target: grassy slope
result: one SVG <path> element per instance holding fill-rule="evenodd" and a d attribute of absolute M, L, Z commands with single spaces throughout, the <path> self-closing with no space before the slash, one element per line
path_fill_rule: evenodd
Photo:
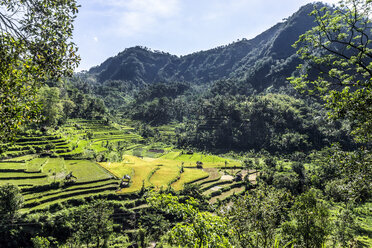
<path fill-rule="evenodd" d="M 203 162 L 203 167 L 207 167 L 211 168 L 216 167 L 237 167 L 241 166 L 241 165 L 240 161 L 229 159 L 224 158 L 214 155 L 198 153 L 188 154 L 184 154 L 183 155 L 181 151 L 172 151 L 174 152 L 170 152 L 162 157 L 162 158 L 175 160 L 178 161 L 184 162 L 184 166 L 189 167 L 196 167 L 196 162 L 199 161 Z"/>
<path fill-rule="evenodd" d="M 245 191 L 245 187 L 244 186 L 240 186 L 242 187 L 239 187 L 231 189 L 228 191 L 221 193 L 222 194 L 211 198 L 209 201 L 212 204 L 216 203 L 219 198 L 221 201 L 226 199 L 230 197 L 235 194 L 235 195 L 243 193 Z"/>
<path fill-rule="evenodd" d="M 186 184 L 194 181 L 201 178 L 207 177 L 209 176 L 208 172 L 205 171 L 200 169 L 186 168 L 184 169 L 184 173 L 181 173 L 180 178 L 180 179 L 173 183 L 171 186 L 174 190 L 178 191 L 182 189 L 183 189 L 184 184 Z"/>
<path fill-rule="evenodd" d="M 86 160 L 66 160 L 65 163 L 66 169 L 68 172 L 72 171 L 74 176 L 77 177 L 77 181 L 89 181 L 102 179 L 111 177 L 111 175 L 105 170 L 97 164 L 97 163 Z"/>

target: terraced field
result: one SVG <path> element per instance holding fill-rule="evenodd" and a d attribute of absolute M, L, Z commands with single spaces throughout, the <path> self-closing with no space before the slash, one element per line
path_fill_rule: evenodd
<path fill-rule="evenodd" d="M 50 135 L 36 136 L 38 135 L 30 136 L 21 136 L 16 139 L 14 143 L 10 143 L 4 144 L 7 149 L 7 151 L 1 154 L 2 160 L 11 161 L 18 161 L 23 162 L 34 158 L 33 153 L 45 153 L 47 154 L 67 152 L 71 150 L 67 140 L 60 135 L 54 134 L 55 135 Z"/>
<path fill-rule="evenodd" d="M 222 188 L 221 193 L 222 191 L 222 193 L 216 196 L 211 197 L 209 201 L 212 204 L 216 203 L 218 200 L 223 201 L 227 200 L 228 199 L 232 196 L 234 195 L 238 195 L 244 193 L 246 190 L 245 186 L 238 186 L 240 187 L 229 188 L 225 191 L 223 190 L 227 188 Z"/>
<path fill-rule="evenodd" d="M 31 194 L 26 194 L 25 197 L 24 210 L 30 210 L 41 209 L 55 203 L 62 202 L 71 199 L 82 198 L 91 196 L 97 194 L 106 194 L 113 193 L 117 189 L 118 185 L 118 181 L 109 178 L 99 181 L 90 181 L 78 184 L 72 187 L 60 188 L 56 190 L 49 190 Z"/>
<path fill-rule="evenodd" d="M 77 197 L 87 197 L 93 194 L 112 193 L 118 188 L 118 180 L 110 173 L 96 163 L 85 160 L 65 160 L 62 158 L 41 157 L 43 158 L 36 158 L 27 162 L 10 162 L 2 161 L 0 164 L 0 184 L 12 183 L 19 186 L 25 199 L 24 206 L 25 211 L 44 207 L 54 203 Z M 73 180 L 66 180 L 66 176 L 71 173 L 73 176 Z"/>
<path fill-rule="evenodd" d="M 122 163 L 100 163 L 102 166 L 115 175 L 120 178 L 127 174 L 132 176 L 132 182 L 130 187 L 121 189 L 120 193 L 125 193 L 139 191 L 144 183 L 144 187 L 154 186 L 155 188 L 166 187 L 173 181 L 177 178 L 181 167 L 181 163 L 176 161 L 163 159 L 145 158 L 140 158 L 135 156 L 129 155 L 124 155 Z"/>
<path fill-rule="evenodd" d="M 214 156 L 206 156 L 199 154 L 188 155 L 184 156 L 179 152 L 170 152 L 158 158 L 152 158 L 146 157 L 142 158 L 131 155 L 125 155 L 122 162 L 116 163 L 105 162 L 99 164 L 121 179 L 125 175 L 130 175 L 132 179 L 129 187 L 122 188 L 118 193 L 130 193 L 138 191 L 143 187 L 153 187 L 156 189 L 171 187 L 177 191 L 182 190 L 185 184 L 191 183 L 200 185 L 202 193 L 209 198 L 211 203 L 216 203 L 218 199 L 223 201 L 234 195 L 244 193 L 245 189 L 244 183 L 235 181 L 235 174 L 240 173 L 243 177 L 248 175 L 249 180 L 254 184 L 256 175 L 245 170 L 237 169 L 241 165 L 236 161 L 228 160 L 232 167 L 225 167 L 225 159 Z M 203 156 L 205 160 L 201 162 L 210 166 L 202 169 L 196 168 L 196 163 L 190 161 L 200 161 Z M 181 169 L 182 165 L 188 164 L 181 160 L 186 160 L 191 166 Z M 214 165 L 209 160 L 215 159 Z"/>
<path fill-rule="evenodd" d="M 81 156 L 85 150 L 91 150 L 95 152 L 103 152 L 108 150 L 107 146 L 120 142 L 131 142 L 137 143 L 143 139 L 142 137 L 134 133 L 131 127 L 116 125 L 110 125 L 102 121 L 70 120 L 67 124 L 61 127 L 55 134 L 43 135 L 19 136 L 14 143 L 3 144 L 8 148 L 6 152 L 2 154 L 3 160 L 15 158 L 26 159 L 29 154 L 38 153 L 45 153 L 50 155 L 54 153 L 60 156 L 69 158 Z"/>
<path fill-rule="evenodd" d="M 181 151 L 174 151 L 168 153 L 161 157 L 165 159 L 170 159 L 183 162 L 185 167 L 196 167 L 196 162 L 199 161 L 203 162 L 203 167 L 209 168 L 224 167 L 228 167 L 232 168 L 241 167 L 241 163 L 240 161 L 224 158 L 214 155 L 199 153 L 195 153 L 193 152 L 189 154 L 187 152 Z"/>
<path fill-rule="evenodd" d="M 135 133 L 133 127 L 122 125 L 105 123 L 101 121 L 71 120 L 53 134 L 45 135 L 21 136 L 13 144 L 9 144 L 9 148 L 0 162 L 0 184 L 12 183 L 19 186 L 25 199 L 24 211 L 42 209 L 66 201 L 100 195 L 116 194 L 120 195 L 137 193 L 144 187 L 158 189 L 171 187 L 176 191 L 182 190 L 185 184 L 199 184 L 204 195 L 209 198 L 211 203 L 227 199 L 233 195 L 241 193 L 245 190 L 244 184 L 233 180 L 236 173 L 248 174 L 242 170 L 240 161 L 217 156 L 189 151 L 174 150 L 170 147 L 163 147 L 161 143 L 154 143 L 150 145 L 145 145 L 142 137 Z M 107 154 L 121 146 L 125 155 L 119 158 L 121 162 L 102 162 L 98 163 L 85 159 L 86 153 L 91 151 L 95 154 Z M 127 187 L 119 187 L 121 178 L 128 174 L 131 178 Z M 174 128 L 165 126 L 158 128 L 160 132 L 171 136 Z M 197 168 L 197 162 L 201 162 L 203 168 Z M 251 175 L 249 179 L 254 182 L 256 176 Z"/>
<path fill-rule="evenodd" d="M 184 185 L 190 183 L 195 182 L 196 184 L 198 180 L 202 180 L 210 176 L 207 171 L 199 169 L 193 168 L 185 168 L 184 171 L 185 172 L 181 174 L 179 179 L 175 182 L 171 184 L 171 186 L 174 190 L 178 191 L 182 189 L 183 189 Z"/>
<path fill-rule="evenodd" d="M 114 146 L 119 143 L 137 143 L 144 139 L 137 134 L 133 132 L 133 128 L 128 126 L 118 125 L 111 125 L 102 121 L 71 120 L 67 124 L 62 127 L 60 133 L 66 137 L 68 137 L 69 143 L 75 148 L 70 151 L 60 154 L 61 156 L 70 157 L 77 157 L 82 156 L 85 150 L 89 150 L 93 151 L 97 153 L 108 151 L 108 146 Z"/>

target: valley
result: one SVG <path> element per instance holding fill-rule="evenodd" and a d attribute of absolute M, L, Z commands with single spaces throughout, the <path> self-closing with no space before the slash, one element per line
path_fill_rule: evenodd
<path fill-rule="evenodd" d="M 255 37 L 239 39 L 228 44 L 184 55 L 175 55 L 141 45 L 123 48 L 114 56 L 108 55 L 97 65 L 87 70 L 75 71 L 79 63 L 78 48 L 72 39 L 75 18 L 80 15 L 78 1 L 21 1 L 12 0 L 0 2 L 0 247 L 70 248 L 75 247 L 114 247 L 265 248 L 372 247 L 372 86 L 372 29 L 371 22 L 372 2 L 368 0 L 341 0 L 339 4 L 309 3 Z M 97 11 L 82 13 L 83 18 L 94 14 L 94 25 L 98 28 L 110 15 L 99 13 L 137 6 L 134 11 L 167 5 L 168 1 L 87 1 L 83 2 L 103 7 Z M 99 57 L 104 48 L 123 34 L 105 27 L 105 33 L 83 34 L 90 39 L 82 48 L 92 47 L 90 56 Z M 143 19 L 134 18 L 132 27 L 144 27 L 154 18 L 150 16 Z M 107 33 L 113 32 L 105 43 L 100 40 Z M 114 22 L 125 26 L 119 19 Z M 178 34 L 189 31 L 183 28 Z M 143 20 L 146 25 L 136 25 Z M 155 28 L 151 35 L 158 34 Z"/>

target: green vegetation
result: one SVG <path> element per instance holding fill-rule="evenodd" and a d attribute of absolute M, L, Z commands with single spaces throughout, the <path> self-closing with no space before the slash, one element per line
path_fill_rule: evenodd
<path fill-rule="evenodd" d="M 19 104 L 22 109 L 28 101 L 30 109 L 18 110 L 20 115 L 15 119 L 11 115 L 0 117 L 0 123 L 14 123 L 0 133 L 10 131 L 5 137 L 14 137 L 0 144 L 0 247 L 154 247 L 265 247 L 370 247 L 372 243 L 371 197 L 372 193 L 372 166 L 370 131 L 370 90 L 372 63 L 370 34 L 372 30 L 370 16 L 372 2 L 368 0 L 344 0 L 337 9 L 322 4 L 305 6 L 292 16 L 252 40 L 243 40 L 211 50 L 178 57 L 140 47 L 130 48 L 92 69 L 58 81 L 44 80 L 49 68 L 26 72 L 23 67 L 36 63 L 26 57 L 34 53 L 20 46 L 18 55 L 26 54 L 24 65 L 16 58 L 4 57 L 3 66 L 18 66 L 12 82 L 23 86 L 25 77 L 30 74 L 31 93 Z M 47 0 L 39 9 L 33 9 L 37 1 L 7 1 L 0 5 L 31 8 L 31 13 L 48 10 L 62 17 L 68 12 L 76 13 L 75 1 L 65 1 L 57 7 Z M 13 131 L 27 119 L 35 120 L 34 113 L 41 113 L 43 118 L 22 128 L 16 137 Z M 22 40 L 8 40 L 12 33 L 3 32 L 0 39 L 6 45 L 24 44 Z M 51 68 L 58 67 L 53 59 L 76 56 L 62 49 L 52 60 Z M 60 76 L 71 69 L 70 64 L 50 76 Z M 34 95 L 42 105 L 41 111 L 35 111 L 34 99 Z M 10 105 L 6 100 L 0 107 L 0 113 L 6 112 Z M 50 29 L 50 17 L 40 18 L 46 22 L 46 32 Z M 299 95 L 287 81 L 289 77 L 294 87 L 301 90 Z M 68 31 L 72 16 L 58 24 L 66 22 Z M 296 41 L 299 56 L 290 45 Z M 0 22 L 6 20 L 7 14 L 0 13 Z M 13 76 L 0 68 L 5 78 Z M 42 21 L 32 15 L 28 21 Z M 62 39 L 62 48 L 70 46 Z M 298 63 L 304 63 L 298 70 L 294 69 Z M 302 95 L 306 92 L 315 97 Z M 41 62 L 45 59 L 40 52 Z"/>
<path fill-rule="evenodd" d="M 229 236 L 234 232 L 229 227 L 225 218 L 218 216 L 216 216 L 208 212 L 203 212 L 199 211 L 197 202 L 193 199 L 188 200 L 186 203 L 179 203 L 179 200 L 175 196 L 168 195 L 151 196 L 148 201 L 155 208 L 168 213 L 173 214 L 182 218 L 182 222 L 179 223 L 167 233 L 167 240 L 170 244 L 175 245 L 189 247 L 201 247 L 205 246 L 216 247 L 231 247 Z M 203 235 L 199 234 L 203 233 Z"/>
<path fill-rule="evenodd" d="M 179 173 L 182 164 L 177 157 L 170 159 L 168 159 L 174 155 L 168 156 L 164 156 L 160 158 L 141 158 L 130 155 L 125 155 L 123 158 L 123 162 L 119 163 L 112 163 L 110 162 L 100 163 L 102 166 L 119 178 L 121 178 L 125 175 L 131 175 L 132 179 L 131 186 L 128 188 L 121 189 L 120 193 L 134 192 L 140 190 L 143 184 L 146 187 L 153 186 L 158 189 L 168 187 L 170 183 L 173 188 L 178 191 L 182 189 L 184 184 L 192 182 L 202 178 L 208 177 L 208 172 L 198 169 L 184 168 L 182 173 Z M 218 168 L 225 163 L 215 163 L 214 166 Z M 196 163 L 193 163 L 191 167 L 196 167 Z M 233 163 L 237 164 L 240 162 L 236 161 Z M 204 163 L 209 163 L 202 160 L 200 160 Z M 188 162 L 183 165 L 187 166 Z M 207 157 L 208 162 L 210 158 Z M 221 157 L 219 160 L 223 160 Z"/>
<path fill-rule="evenodd" d="M 23 124 L 31 121 L 35 122 L 39 122 L 40 105 L 35 98 L 37 94 L 37 90 L 41 83 L 51 78 L 57 78 L 63 75 L 71 75 L 79 59 L 76 53 L 77 48 L 71 40 L 74 20 L 78 11 L 76 1 L 70 0 L 57 4 L 53 1 L 49 1 L 37 2 L 28 0 L 24 1 L 9 0 L 11 1 L 1 1 L 1 8 L 5 10 L 0 13 L 0 17 L 1 33 L 0 37 L 1 47 L 0 75 L 1 79 L 0 92 L 0 139 L 12 138 L 18 130 Z"/>
<path fill-rule="evenodd" d="M 325 7 L 321 8 L 317 8 L 311 13 L 316 19 L 318 25 L 300 36 L 299 40 L 295 43 L 295 47 L 298 47 L 298 53 L 307 65 L 301 65 L 305 72 L 298 77 L 292 78 L 292 82 L 297 89 L 316 95 L 323 99 L 326 107 L 331 110 L 331 116 L 335 119 L 345 118 L 353 121 L 352 129 L 352 133 L 358 142 L 370 142 L 372 137 L 371 132 L 372 128 L 371 119 L 371 101 L 372 55 L 371 41 L 368 37 L 371 31 L 370 20 L 371 6 L 371 2 L 367 0 L 342 1 L 340 8 L 333 10 Z M 308 73 L 310 69 L 307 64 L 315 64 L 319 67 L 325 68 L 321 73 L 317 73 L 317 78 L 310 77 Z"/>
<path fill-rule="evenodd" d="M 198 169 L 185 168 L 183 173 L 181 173 L 180 178 L 175 182 L 171 184 L 171 186 L 174 190 L 178 191 L 182 189 L 185 184 L 191 183 L 207 177 L 209 176 L 208 172 Z"/>
<path fill-rule="evenodd" d="M 98 180 L 112 177 L 112 175 L 111 175 L 103 169 L 97 164 L 93 162 L 82 160 L 84 161 L 78 160 L 67 160 L 69 161 L 65 161 L 66 169 L 68 171 L 72 171 L 74 175 L 78 178 L 78 181 L 87 181 Z"/>
<path fill-rule="evenodd" d="M 106 124 L 102 121 L 89 121 L 81 119 L 70 119 L 54 134 L 41 135 L 42 133 L 19 137 L 13 146 L 25 147 L 31 151 L 40 153 L 6 159 L 1 162 L 0 184 L 11 183 L 20 186 L 25 200 L 22 211 L 35 211 L 43 209 L 75 199 L 82 199 L 93 196 L 116 194 L 127 194 L 132 195 L 141 192 L 144 188 L 153 187 L 158 190 L 170 188 L 180 192 L 186 184 L 202 182 L 205 177 L 219 181 L 221 176 L 216 176 L 218 168 L 242 167 L 240 161 L 207 154 L 177 150 L 172 151 L 167 147 L 162 148 L 161 143 L 150 145 L 141 145 L 143 138 L 134 132 L 136 131 L 127 125 Z M 119 188 L 119 180 L 125 175 L 131 176 L 129 187 Z M 235 188 L 224 191 L 220 198 L 226 199 L 234 193 Z M 102 162 L 98 163 L 81 158 L 92 158 L 96 160 L 109 160 L 121 162 Z M 195 169 L 198 160 L 202 162 L 205 169 Z M 61 145 L 68 148 L 69 152 L 59 152 Z M 137 157 L 130 154 L 149 155 L 146 157 Z M 52 153 L 45 153 L 46 145 Z M 209 196 L 210 191 L 205 190 L 205 195 Z M 222 182 L 228 186 L 233 182 Z M 65 178 L 71 173 L 72 179 Z M 37 157 L 42 153 L 43 157 Z M 51 155 L 60 157 L 49 157 Z M 219 197 L 215 196 L 213 201 Z"/>

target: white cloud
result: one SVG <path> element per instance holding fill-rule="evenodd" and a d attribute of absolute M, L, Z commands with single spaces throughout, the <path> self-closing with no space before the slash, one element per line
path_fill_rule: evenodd
<path fill-rule="evenodd" d="M 94 36 L 96 37 L 93 37 L 93 40 L 96 42 L 98 42 L 98 37 Z"/>
<path fill-rule="evenodd" d="M 107 31 L 127 37 L 140 33 L 152 32 L 157 27 L 161 25 L 165 20 L 170 18 L 177 14 L 180 9 L 180 0 L 124 0 L 120 1 L 116 0 L 92 0 L 107 7 L 103 12 L 101 11 L 100 15 L 111 16 L 111 22 Z"/>

